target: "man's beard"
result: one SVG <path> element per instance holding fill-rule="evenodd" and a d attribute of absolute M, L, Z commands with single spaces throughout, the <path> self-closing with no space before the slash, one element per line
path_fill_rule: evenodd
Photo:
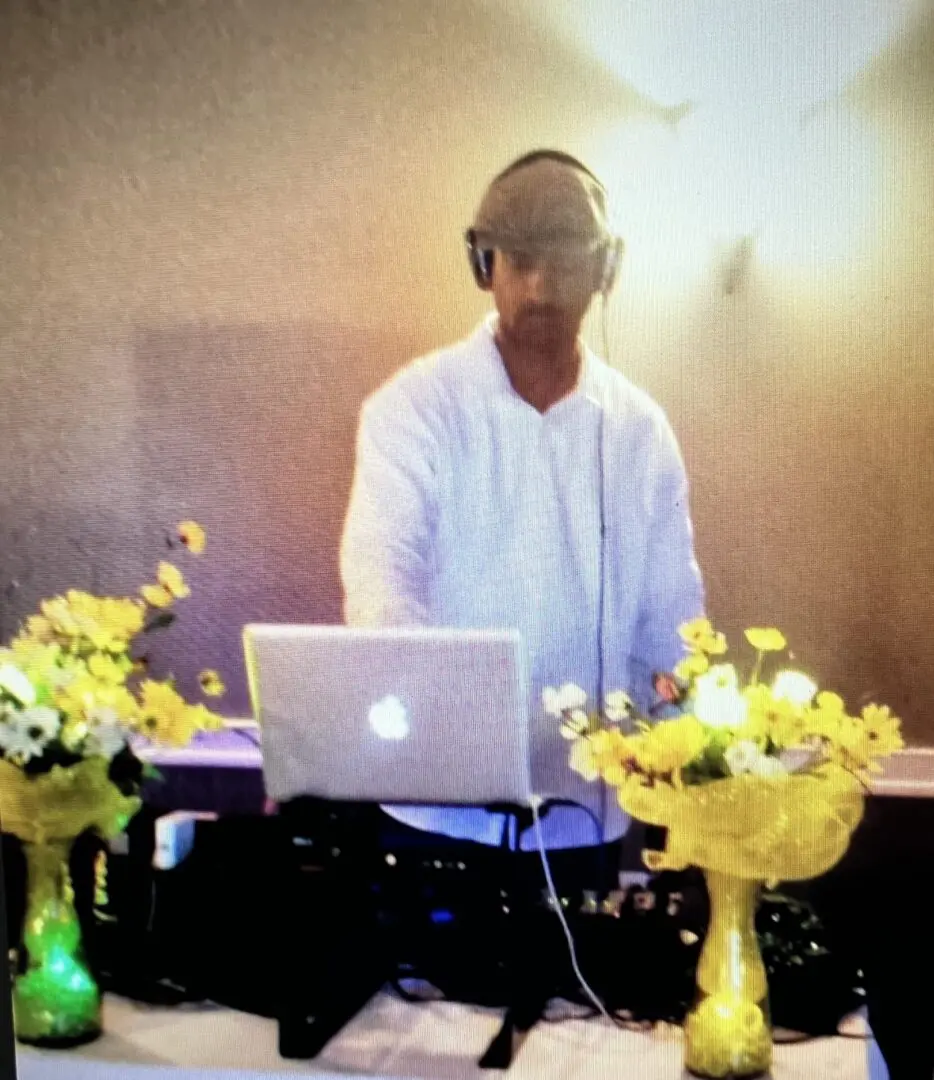
<path fill-rule="evenodd" d="M 565 313 L 555 305 L 527 305 L 519 311 L 508 329 L 508 337 L 516 345 L 537 345 L 541 347 L 559 347 L 574 341 L 576 337 Z"/>

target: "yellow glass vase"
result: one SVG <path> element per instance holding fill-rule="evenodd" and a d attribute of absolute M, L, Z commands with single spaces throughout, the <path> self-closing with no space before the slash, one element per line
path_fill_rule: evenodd
<path fill-rule="evenodd" d="M 70 839 L 24 844 L 28 871 L 28 898 L 17 975 L 14 981 L 12 998 L 16 1038 L 23 1043 L 58 1049 L 79 1045 L 96 1039 L 101 1033 L 101 999 L 98 987 L 84 957 L 80 926 L 74 905 L 69 869 Z"/>
<path fill-rule="evenodd" d="M 759 882 L 708 870 L 705 874 L 710 900 L 710 920 L 697 971 L 697 1000 L 684 1022 L 685 1066 L 692 1075 L 709 1078 L 748 1078 L 767 1074 L 771 1064 L 772 1043 L 768 1009 L 768 985 L 755 928 L 755 917 L 760 888 Z"/>
<path fill-rule="evenodd" d="M 639 776 L 630 776 L 618 790 L 619 805 L 634 818 L 667 829 L 665 851 L 644 851 L 643 860 L 652 871 L 679 870 L 692 865 L 704 870 L 711 902 L 711 918 L 697 973 L 698 997 L 685 1022 L 685 1065 L 693 1074 L 711 1078 L 752 1077 L 768 1072 L 771 1058 L 771 1036 L 768 1013 L 766 976 L 755 932 L 755 914 L 761 883 L 810 879 L 827 871 L 841 859 L 864 812 L 862 783 L 839 765 L 828 763 L 809 772 L 771 778 L 743 775 L 692 785 L 649 783 Z"/>

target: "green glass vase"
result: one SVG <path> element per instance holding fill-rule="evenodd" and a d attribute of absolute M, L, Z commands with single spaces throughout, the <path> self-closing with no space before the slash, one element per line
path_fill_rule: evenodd
<path fill-rule="evenodd" d="M 684 1021 L 685 1065 L 692 1075 L 720 1080 L 767 1076 L 771 1064 L 772 1047 L 767 978 L 755 929 L 755 918 L 760 888 L 759 882 L 707 870 L 705 875 L 710 901 L 710 922 L 697 968 L 697 1000 Z"/>
<path fill-rule="evenodd" d="M 23 843 L 27 864 L 27 901 L 22 941 L 12 995 L 16 1038 L 21 1043 L 50 1048 L 66 1048 L 93 1041 L 102 1033 L 100 991 L 84 958 L 80 925 L 75 908 L 69 868 L 72 840 L 58 840 L 42 843 Z"/>

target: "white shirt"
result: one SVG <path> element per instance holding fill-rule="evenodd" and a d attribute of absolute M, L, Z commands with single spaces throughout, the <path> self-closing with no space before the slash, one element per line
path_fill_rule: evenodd
<path fill-rule="evenodd" d="M 580 802 L 597 816 L 599 827 L 581 810 L 556 807 L 543 820 L 545 844 L 554 848 L 594 844 L 622 836 L 629 821 L 601 782 L 587 783 L 568 767 L 569 744 L 560 734 L 558 721 L 543 714 L 541 689 L 571 681 L 584 688 L 595 708 L 600 661 L 599 618 L 602 562 L 603 690 L 625 689 L 646 709 L 652 700 L 651 673 L 670 669 L 683 654 L 676 627 L 703 612 L 703 590 L 694 552 L 685 473 L 677 442 L 662 410 L 651 398 L 585 348 L 576 390 L 541 414 L 515 392 L 495 342 L 495 314 L 466 340 L 412 362 L 364 402 L 358 435 L 356 469 L 340 553 L 346 624 L 361 626 L 437 625 L 450 627 L 519 629 L 529 656 L 532 788 Z M 478 809 L 387 807 L 395 818 L 422 829 L 493 844 L 501 842 L 503 818 Z M 523 836 L 523 849 L 535 848 L 532 831 Z M 601 515 L 605 534 L 601 559 Z"/>

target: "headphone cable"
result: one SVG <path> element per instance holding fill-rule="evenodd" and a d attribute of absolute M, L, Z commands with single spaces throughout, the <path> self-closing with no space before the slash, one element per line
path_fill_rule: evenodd
<path fill-rule="evenodd" d="M 605 598 L 606 556 L 606 494 L 605 471 L 605 420 L 604 401 L 599 401 L 598 455 L 599 545 L 598 624 L 598 677 L 597 681 L 598 709 L 602 713 L 604 708 L 605 686 Z M 608 793 L 606 781 L 600 778 L 601 806 L 601 854 L 606 843 L 606 829 L 608 813 L 607 798 Z M 608 364 L 607 313 L 607 292 L 605 288 L 601 293 L 602 359 Z M 601 857 L 601 882 L 605 876 L 605 865 Z"/>

